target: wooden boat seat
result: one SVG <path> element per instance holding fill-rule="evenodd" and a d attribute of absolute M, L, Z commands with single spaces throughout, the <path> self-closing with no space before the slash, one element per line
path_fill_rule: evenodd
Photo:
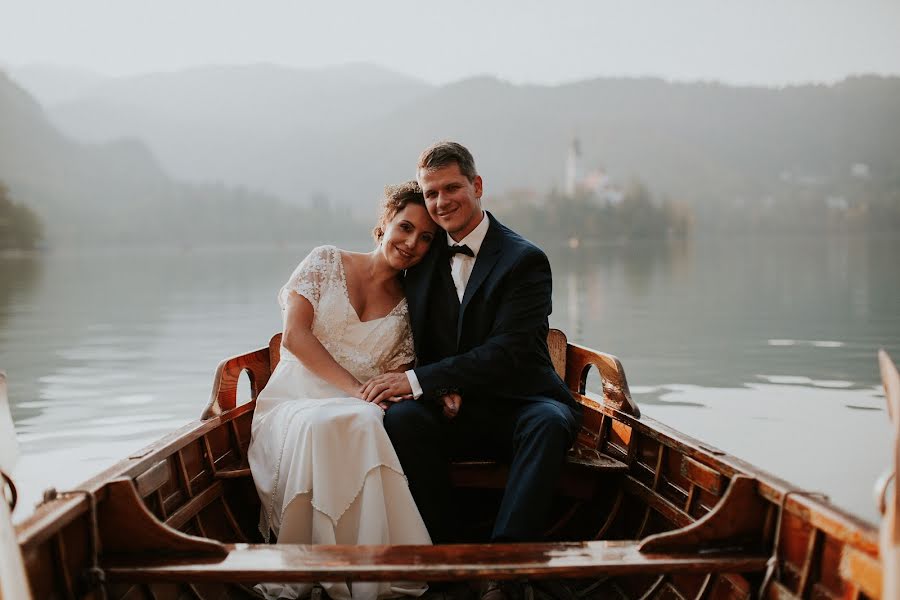
<path fill-rule="evenodd" d="M 592 406 L 595 402 L 582 396 L 586 393 L 588 372 L 593 368 L 598 372 L 601 382 L 600 389 L 595 391 L 602 395 L 600 402 L 605 405 L 637 418 L 641 417 L 639 409 L 632 399 L 621 362 L 615 356 L 595 351 L 576 344 L 568 343 L 565 333 L 556 329 L 549 329 L 547 341 L 549 353 L 555 370 L 572 392 L 577 401 Z M 282 333 L 277 333 L 270 340 L 268 347 L 224 360 L 219 364 L 215 376 L 210 400 L 201 416 L 201 420 L 208 420 L 233 409 L 237 406 L 238 382 L 242 374 L 247 374 L 251 390 L 251 400 L 255 401 L 260 391 L 264 389 L 280 358 Z"/>
<path fill-rule="evenodd" d="M 584 396 L 587 374 L 592 367 L 599 371 L 603 380 L 604 402 L 637 418 L 640 413 L 630 396 L 621 363 L 614 357 L 568 343 L 564 332 L 552 328 L 548 333 L 548 347 L 554 367 L 561 378 L 565 380 L 579 402 L 591 404 Z M 269 346 L 248 354 L 222 361 L 217 371 L 212 396 L 203 416 L 206 419 L 234 407 L 236 400 L 237 378 L 245 371 L 250 377 L 254 398 L 265 385 L 271 372 L 280 360 L 281 336 L 280 332 L 271 338 Z M 457 461 L 450 467 L 453 484 L 459 487 L 479 487 L 488 484 L 495 486 L 506 479 L 506 466 L 491 460 Z M 566 461 L 568 472 L 586 468 L 596 472 L 623 472 L 629 470 L 626 464 L 593 448 L 576 443 L 569 451 Z M 244 463 L 215 471 L 215 478 L 220 479 L 250 477 L 250 470 L 245 458 Z"/>
<path fill-rule="evenodd" d="M 389 546 L 229 544 L 185 534 L 160 521 L 146 508 L 132 479 L 122 478 L 106 483 L 106 499 L 97 524 L 103 552 L 100 566 L 109 582 L 216 582 L 220 583 L 301 582 L 348 580 L 384 581 L 391 580 L 436 581 L 529 578 L 591 578 L 605 575 L 679 573 L 743 573 L 764 571 L 769 557 L 758 544 L 745 542 L 748 533 L 758 530 L 765 513 L 758 504 L 763 502 L 755 492 L 756 480 L 738 475 L 714 511 L 687 527 L 651 536 L 644 540 L 501 544 L 463 544 L 428 546 L 397 545 Z"/>
<path fill-rule="evenodd" d="M 225 544 L 225 554 L 204 559 L 161 556 L 157 553 L 112 556 L 106 559 L 102 565 L 108 581 L 147 582 L 222 582 L 251 584 L 261 582 L 308 582 L 346 580 L 381 581 L 389 580 L 432 581 L 539 578 L 586 578 L 634 573 L 742 573 L 764 571 L 768 556 L 725 551 L 717 553 L 654 554 L 642 553 L 637 541 L 592 541 L 572 543 L 412 546 L 375 546 L 271 545 Z"/>

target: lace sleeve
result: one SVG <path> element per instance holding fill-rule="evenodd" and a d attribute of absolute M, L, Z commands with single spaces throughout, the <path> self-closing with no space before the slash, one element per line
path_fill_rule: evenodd
<path fill-rule="evenodd" d="M 415 357 L 413 341 L 409 327 L 406 327 L 402 334 L 396 351 L 392 357 L 388 360 L 385 366 L 385 371 L 394 371 L 404 367 L 415 361 Z"/>
<path fill-rule="evenodd" d="M 282 309 L 286 307 L 288 298 L 291 292 L 295 292 L 301 295 L 310 302 L 314 310 L 318 310 L 318 303 L 328 275 L 332 252 L 332 248 L 328 246 L 320 246 L 312 250 L 295 269 L 287 283 L 282 287 L 279 293 L 279 303 Z"/>

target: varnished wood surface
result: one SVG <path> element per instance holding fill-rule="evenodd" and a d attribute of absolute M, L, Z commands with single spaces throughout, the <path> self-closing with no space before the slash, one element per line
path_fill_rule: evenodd
<path fill-rule="evenodd" d="M 767 506 L 757 493 L 758 482 L 751 478 L 739 474 L 733 480 L 727 492 L 719 504 L 702 518 L 678 530 L 661 533 L 646 538 L 639 547 L 642 552 L 698 552 L 722 546 L 734 547 L 739 544 L 762 546 L 762 533 Z"/>
<path fill-rule="evenodd" d="M 761 577 L 734 574 L 746 568 L 728 560 L 753 560 L 750 570 L 761 568 L 762 556 L 704 554 L 689 550 L 706 539 L 697 525 L 710 513 L 728 514 L 719 503 L 740 476 L 756 479 L 751 506 L 757 545 L 762 553 L 771 551 L 777 525 L 781 523 L 780 573 L 762 597 L 821 598 L 877 598 L 880 587 L 871 579 L 880 575 L 876 528 L 766 472 L 647 417 L 641 417 L 631 401 L 621 364 L 615 357 L 563 342 L 551 332 L 554 367 L 565 376 L 577 401 L 586 407 L 583 427 L 577 438 L 576 456 L 586 457 L 586 466 L 568 466 L 583 489 L 560 486 L 561 508 L 554 517 L 554 539 L 628 539 L 632 542 L 598 542 L 601 546 L 568 545 L 548 559 L 547 549 L 532 545 L 496 554 L 498 546 L 474 545 L 468 555 L 441 555 L 447 547 L 404 553 L 402 546 L 375 552 L 371 546 L 362 554 L 299 555 L 297 547 L 282 553 L 279 547 L 226 545 L 227 557 L 211 561 L 189 553 L 181 562 L 140 554 L 105 558 L 121 579 L 140 576 L 143 581 L 170 581 L 190 597 L 220 597 L 196 591 L 221 579 L 249 582 L 279 579 L 274 571 L 283 567 L 298 570 L 282 581 L 312 581 L 336 577 L 343 579 L 464 579 L 518 577 L 580 577 L 589 572 L 610 574 L 622 598 L 702 598 L 706 600 L 743 599 L 756 594 Z M 259 372 L 252 393 L 280 358 L 277 335 L 266 348 L 224 362 L 229 379 L 224 389 L 217 380 L 220 415 L 184 427 L 78 487 L 96 492 L 101 513 L 111 507 L 110 483 L 118 477 L 132 478 L 139 497 L 156 520 L 143 518 L 144 525 L 167 524 L 190 536 L 233 543 L 257 540 L 258 499 L 244 471 L 253 402 L 231 409 L 232 383 L 249 364 Z M 49 502 L 17 529 L 36 597 L 91 598 L 93 593 L 84 584 L 88 502 L 81 496 Z M 684 553 L 633 555 L 640 540 L 681 528 Z M 503 469 L 480 469 L 477 484 L 464 490 L 487 499 L 504 483 Z M 154 584 L 127 585 L 117 598 L 175 596 Z M 603 381 L 602 396 L 584 396 L 585 375 L 595 365 Z M 128 551 L 129 536 L 111 536 L 120 551 Z M 730 532 L 715 526 L 726 547 Z M 312 558 L 314 572 L 299 563 Z"/>
<path fill-rule="evenodd" d="M 217 416 L 205 421 L 195 421 L 184 426 L 107 469 L 82 484 L 77 488 L 94 492 L 101 503 L 106 499 L 105 485 L 111 481 L 122 477 L 135 478 L 151 469 L 161 461 L 169 457 L 172 453 L 242 415 L 253 410 L 254 404 L 248 403 L 237 407 L 225 415 Z M 85 516 L 89 511 L 89 502 L 82 494 L 58 499 L 38 506 L 34 513 L 16 527 L 17 535 L 20 546 L 27 550 L 47 541 L 54 534 L 77 518 Z"/>
<path fill-rule="evenodd" d="M 201 415 L 201 419 L 206 420 L 236 407 L 238 382 L 241 374 L 247 372 L 251 387 L 251 396 L 254 400 L 267 383 L 273 368 L 270 361 L 270 348 L 263 348 L 253 352 L 223 360 L 218 366 L 214 378 L 214 383 L 209 403 Z"/>
<path fill-rule="evenodd" d="M 882 572 L 881 565 L 878 559 L 848 547 L 842 554 L 840 566 L 841 575 L 850 581 L 856 582 L 860 590 L 870 598 L 890 598 L 882 595 Z"/>
<path fill-rule="evenodd" d="M 596 368 L 600 374 L 602 386 L 602 393 L 605 401 L 619 410 L 636 418 L 640 418 L 640 411 L 631 396 L 624 369 L 621 363 L 617 357 L 575 344 L 569 343 L 567 347 L 566 360 L 565 380 L 570 389 L 583 395 L 586 391 L 586 378 L 591 367 Z"/>
<path fill-rule="evenodd" d="M 758 479 L 760 496 L 779 506 L 785 493 L 805 491 L 793 484 L 736 457 L 727 454 L 647 416 L 636 419 L 629 414 L 582 396 L 579 401 L 627 426 L 642 435 L 664 443 L 675 451 L 704 465 L 711 467 L 730 479 L 739 473 Z M 796 493 L 789 496 L 785 506 L 785 510 L 821 529 L 843 542 L 851 544 L 873 555 L 878 555 L 878 530 L 874 525 L 817 497 Z"/>
<path fill-rule="evenodd" d="M 566 460 L 568 464 L 575 465 L 597 471 L 606 472 L 620 472 L 628 470 L 628 465 L 595 449 L 577 445 L 570 449 L 567 455 Z"/>
<path fill-rule="evenodd" d="M 98 523 L 104 554 L 115 553 L 171 553 L 190 554 L 195 557 L 208 556 L 224 556 L 226 551 L 222 544 L 213 540 L 186 535 L 171 527 L 164 526 L 148 510 L 137 493 L 137 489 L 130 479 L 123 478 L 112 481 L 106 486 L 107 494 L 106 505 L 98 515 Z"/>
<path fill-rule="evenodd" d="M 765 568 L 767 556 L 736 554 L 677 555 L 640 553 L 635 542 L 600 541 L 578 543 L 415 546 L 235 545 L 228 546 L 228 555 L 222 560 L 193 561 L 154 557 L 139 561 L 132 558 L 111 558 L 103 562 L 109 580 L 140 582 L 153 581 L 306 582 L 348 580 L 382 581 L 386 580 L 435 581 L 527 578 L 575 578 L 638 573 L 661 573 L 758 572 Z"/>

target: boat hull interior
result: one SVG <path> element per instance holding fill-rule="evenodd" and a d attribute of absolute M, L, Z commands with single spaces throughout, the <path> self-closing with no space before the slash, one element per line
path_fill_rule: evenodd
<path fill-rule="evenodd" d="M 621 364 L 615 357 L 568 343 L 562 333 L 553 331 L 549 339 L 556 366 L 585 410 L 583 428 L 567 460 L 544 543 L 486 545 L 506 476 L 505 466 L 488 460 L 453 464 L 454 492 L 461 507 L 462 544 L 428 547 L 323 547 L 266 545 L 258 529 L 260 504 L 246 462 L 255 397 L 278 361 L 279 336 L 265 348 L 222 362 L 216 375 L 212 397 L 203 417 L 128 458 L 74 490 L 50 494 L 34 514 L 16 528 L 33 598 L 252 598 L 248 588 L 261 581 L 392 580 L 454 581 L 472 587 L 484 579 L 510 580 L 531 588 L 532 597 L 653 599 L 842 598 L 880 598 L 878 530 L 816 496 L 642 415 L 632 401 Z M 603 389 L 587 396 L 584 381 L 592 368 L 599 373 Z M 249 378 L 252 398 L 237 402 L 238 379 Z"/>

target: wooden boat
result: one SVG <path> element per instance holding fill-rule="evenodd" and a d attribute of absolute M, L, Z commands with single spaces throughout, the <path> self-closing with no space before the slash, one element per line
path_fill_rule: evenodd
<path fill-rule="evenodd" d="M 211 400 L 201 418 L 132 455 L 72 491 L 47 493 L 43 504 L 15 530 L 33 598 L 248 598 L 246 586 L 263 581 L 395 580 L 470 581 L 487 579 L 528 580 L 536 597 L 642 599 L 874 599 L 882 597 L 878 530 L 816 496 L 641 414 L 631 398 L 622 365 L 616 357 L 567 342 L 563 333 L 553 330 L 549 338 L 555 366 L 585 410 L 584 425 L 568 458 L 546 544 L 484 544 L 506 475 L 504 465 L 491 462 L 467 462 L 453 465 L 454 492 L 466 511 L 469 543 L 438 546 L 311 546 L 262 544 L 257 528 L 260 505 L 245 461 L 255 400 L 237 404 L 238 378 L 246 372 L 254 399 L 279 360 L 280 334 L 267 347 L 223 361 L 216 372 Z M 586 376 L 595 367 L 603 381 L 602 396 L 585 395 Z"/>

